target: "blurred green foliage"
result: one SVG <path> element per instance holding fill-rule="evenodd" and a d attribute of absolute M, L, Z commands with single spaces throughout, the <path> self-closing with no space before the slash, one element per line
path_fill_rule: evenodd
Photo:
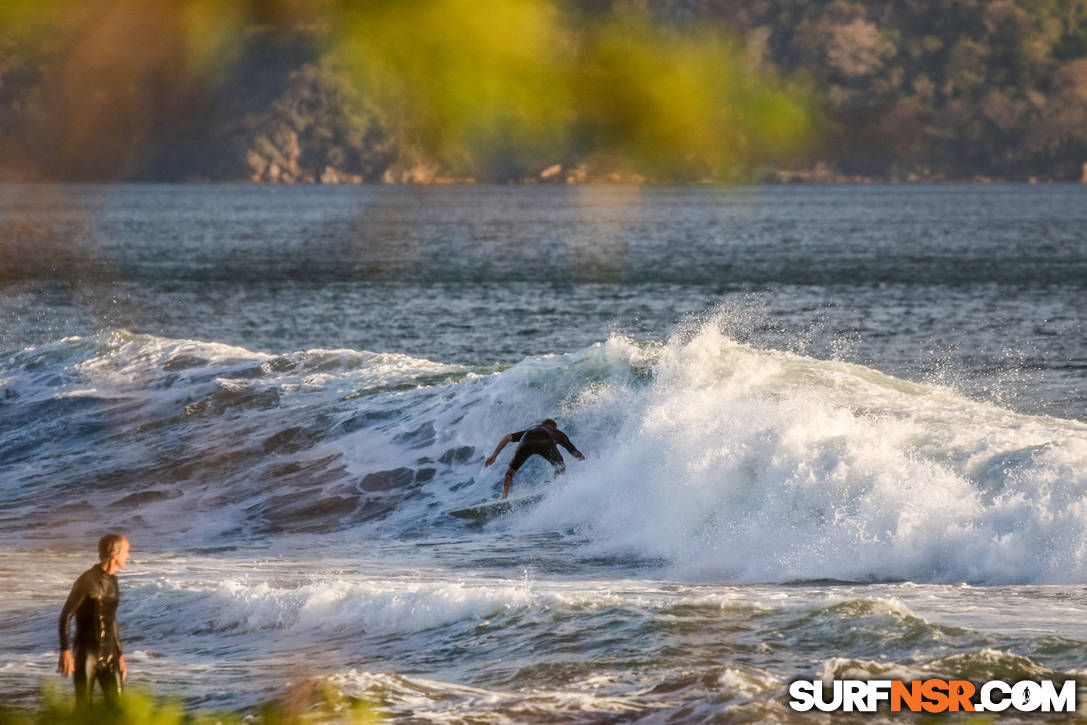
<path fill-rule="evenodd" d="M 357 2 L 340 5 L 335 24 L 341 55 L 362 85 L 386 108 L 395 109 L 397 130 L 426 154 L 463 174 L 501 179 L 523 177 L 553 163 L 596 157 L 619 171 L 667 179 L 724 178 L 755 161 L 800 147 L 811 132 L 799 93 L 748 63 L 721 28 L 682 33 L 655 25 L 644 11 L 620 10 L 588 21 L 550 0 L 497 0 L 486 5 L 467 0 L 404 0 L 400 2 Z"/>
<path fill-rule="evenodd" d="M 554 6 L 544 0 L 505 0 L 483 4 L 468 0 L 405 0 L 401 2 L 343 3 L 335 17 L 339 56 L 365 90 L 378 99 L 378 105 L 391 109 L 391 120 L 404 141 L 449 166 L 473 174 L 492 168 L 500 173 L 505 159 L 521 155 L 546 157 L 563 149 L 565 130 L 572 119 L 574 101 L 564 80 L 570 59 Z"/>
<path fill-rule="evenodd" d="M 137 691 L 126 693 L 115 706 L 96 700 L 89 707 L 78 707 L 71 696 L 62 695 L 55 687 L 44 690 L 37 708 L 21 710 L 0 705 L 0 725 L 243 725 L 316 725 L 320 723 L 340 723 L 344 725 L 375 725 L 384 719 L 376 708 L 368 703 L 343 697 L 327 685 L 311 683 L 288 694 L 284 699 L 270 702 L 251 714 L 219 713 L 185 709 L 177 701 L 158 699 L 146 692 Z"/>
<path fill-rule="evenodd" d="M 710 179 L 726 180 L 738 177 L 753 164 L 766 159 L 789 158 L 808 143 L 812 131 L 804 93 L 796 86 L 790 87 L 745 60 L 740 46 L 719 30 L 660 31 L 643 16 L 621 17 L 603 24 L 591 35 L 587 57 L 573 81 L 586 109 L 586 128 L 592 147 L 612 154 L 655 178 Z"/>

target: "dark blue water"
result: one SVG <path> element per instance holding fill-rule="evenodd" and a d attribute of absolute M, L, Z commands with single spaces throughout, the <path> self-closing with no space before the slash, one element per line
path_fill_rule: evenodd
<path fill-rule="evenodd" d="M 318 347 L 399 352 L 449 362 L 474 364 L 513 363 L 527 355 L 576 350 L 617 332 L 660 338 L 684 317 L 725 303 L 745 309 L 735 332 L 743 340 L 851 359 L 912 380 L 942 376 L 969 392 L 998 398 L 1022 410 L 1087 419 L 1085 333 L 1081 310 L 1087 283 L 1087 189 L 1077 186 L 782 187 L 755 189 L 592 187 L 323 188 L 152 186 L 94 187 L 4 187 L 0 196 L 3 245 L 2 345 L 6 349 L 111 327 L 175 338 L 204 339 L 277 352 Z"/>

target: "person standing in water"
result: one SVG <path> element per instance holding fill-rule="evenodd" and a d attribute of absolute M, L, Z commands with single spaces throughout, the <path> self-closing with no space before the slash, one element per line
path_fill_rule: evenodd
<path fill-rule="evenodd" d="M 561 445 L 580 461 L 586 457 L 577 449 L 563 432 L 557 428 L 557 423 L 551 419 L 546 419 L 537 426 L 507 435 L 502 438 L 494 452 L 485 462 L 485 467 L 491 466 L 505 446 L 512 441 L 519 443 L 505 474 L 501 499 L 506 499 L 517 471 L 530 456 L 539 455 L 551 463 L 557 476 L 565 472 L 565 462 L 557 447 Z"/>
<path fill-rule="evenodd" d="M 59 619 L 60 657 L 57 671 L 65 677 L 73 676 L 77 703 L 88 705 L 94 683 L 98 682 L 107 703 L 116 701 L 121 692 L 121 683 L 127 678 L 127 668 L 122 650 L 116 618 L 116 612 L 119 602 L 119 588 L 115 573 L 126 566 L 129 556 L 130 544 L 123 535 L 112 533 L 102 537 L 98 544 L 99 563 L 91 567 L 76 580 L 64 605 Z M 69 639 L 70 620 L 74 617 L 76 622 L 74 650 Z"/>

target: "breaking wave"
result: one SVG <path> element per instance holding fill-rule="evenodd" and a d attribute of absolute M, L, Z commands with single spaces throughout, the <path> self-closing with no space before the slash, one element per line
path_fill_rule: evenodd
<path fill-rule="evenodd" d="M 952 389 L 902 380 L 859 365 L 748 346 L 726 336 L 720 320 L 711 320 L 662 342 L 638 342 L 618 336 L 574 353 L 531 357 L 509 368 L 452 365 L 394 354 L 327 349 L 270 355 L 215 343 L 160 338 L 116 331 L 0 354 L 0 492 L 10 504 L 0 516 L 4 528 L 48 539 L 72 537 L 103 520 L 171 542 L 232 543 L 274 533 L 392 537 L 477 536 L 445 512 L 497 495 L 502 465 L 484 471 L 482 461 L 503 434 L 553 416 L 589 458 L 553 481 L 547 464 L 533 460 L 517 477 L 516 490 L 547 493 L 539 507 L 493 524 L 513 532 L 562 531 L 584 554 L 658 562 L 680 578 L 745 582 L 813 580 L 1021 583 L 1076 583 L 1087 565 L 1087 425 L 1073 421 L 1025 415 L 964 397 Z"/>

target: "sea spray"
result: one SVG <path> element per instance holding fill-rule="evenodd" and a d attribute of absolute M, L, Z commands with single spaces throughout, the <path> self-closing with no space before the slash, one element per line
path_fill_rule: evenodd
<path fill-rule="evenodd" d="M 709 322 L 695 335 L 672 340 L 655 354 L 651 384 L 640 386 L 617 380 L 622 392 L 596 393 L 574 420 L 601 416 L 624 420 L 609 436 L 601 438 L 588 466 L 576 469 L 523 525 L 575 527 L 599 553 L 663 559 L 674 576 L 731 581 L 780 581 L 817 579 L 1012 582 L 1060 582 L 1077 580 L 1085 563 L 1087 472 L 1087 427 L 1077 422 L 1021 415 L 962 397 L 949 389 L 901 381 L 857 365 L 758 349 L 736 343 Z M 621 413 L 596 410 L 619 406 Z"/>

